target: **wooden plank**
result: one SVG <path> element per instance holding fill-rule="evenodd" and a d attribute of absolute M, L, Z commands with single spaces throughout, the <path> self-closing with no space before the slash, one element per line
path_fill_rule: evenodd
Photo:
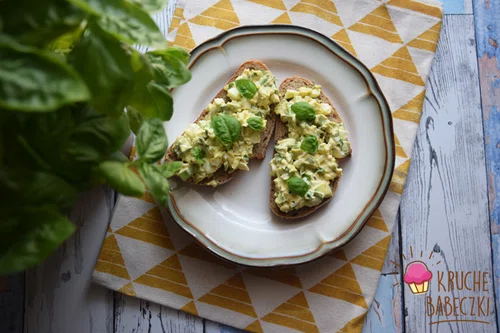
<path fill-rule="evenodd" d="M 417 259 L 423 260 L 434 274 L 427 295 L 414 295 L 406 285 L 404 288 L 404 298 L 407 316 L 405 322 L 406 332 L 434 332 L 443 330 L 447 332 L 497 332 L 491 273 L 490 231 L 488 221 L 488 210 L 482 124 L 473 24 L 473 17 L 469 15 L 446 15 L 444 19 L 440 41 L 428 83 L 423 117 L 413 152 L 413 158 L 401 206 L 402 250 L 406 257 L 405 264 Z M 448 303 L 455 297 L 467 300 L 463 304 L 466 315 L 459 314 L 435 315 L 437 296 L 443 301 L 449 296 Z M 468 285 L 472 286 L 473 271 L 483 273 L 486 284 L 481 283 L 481 290 L 473 290 L 459 289 L 457 284 L 448 285 L 449 272 L 463 280 L 460 273 L 472 272 L 466 276 Z M 445 320 L 480 320 L 487 323 L 467 322 L 439 322 Z M 477 308 L 479 304 L 477 297 L 484 297 L 482 307 L 486 314 L 479 313 Z M 435 310 L 425 304 L 431 297 Z M 473 306 L 471 299 L 463 297 L 476 297 Z M 489 301 L 489 311 L 484 310 Z"/>
<path fill-rule="evenodd" d="M 500 236 L 499 232 L 500 226 L 500 60 L 500 51 L 499 47 L 500 39 L 500 1 L 483 1 L 476 0 L 474 4 L 476 35 L 476 44 L 479 67 L 479 75 L 481 92 L 485 140 L 485 146 L 487 166 L 487 172 L 491 230 L 492 236 L 495 284 L 497 309 L 500 308 L 500 266 Z M 500 317 L 497 312 L 497 323 L 500 328 Z"/>
<path fill-rule="evenodd" d="M 15 274 L 15 275 L 0 277 L 0 332 L 5 333 L 21 333 L 23 329 L 24 295 L 24 273 Z"/>
<path fill-rule="evenodd" d="M 399 274 L 383 274 L 379 282 L 375 298 L 366 317 L 362 333 L 391 333 L 402 332 L 403 328 L 403 322 L 402 293 L 401 275 Z"/>
<path fill-rule="evenodd" d="M 115 333 L 127 333 L 131 332 L 138 333 L 147 333 L 151 332 L 156 333 L 175 333 L 179 332 L 188 333 L 202 333 L 204 328 L 202 319 L 192 315 L 153 303 L 128 296 L 119 293 L 115 293 Z"/>
<path fill-rule="evenodd" d="M 99 187 L 82 194 L 76 206 L 70 215 L 71 220 L 77 225 L 77 230 L 74 236 L 65 243 L 61 248 L 42 264 L 26 272 L 26 290 L 24 328 L 24 332 L 28 333 L 113 333 L 113 295 L 111 291 L 90 283 L 91 275 L 103 240 L 114 203 L 114 191 L 104 187 Z"/>

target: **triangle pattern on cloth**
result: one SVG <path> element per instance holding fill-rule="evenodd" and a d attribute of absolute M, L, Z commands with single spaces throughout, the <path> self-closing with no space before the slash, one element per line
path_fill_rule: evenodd
<path fill-rule="evenodd" d="M 302 0 L 297 4 L 291 8 L 290 12 L 296 12 L 310 14 L 314 15 L 319 18 L 331 23 L 339 26 L 343 26 L 342 22 L 338 14 L 334 3 L 328 0 Z"/>
<path fill-rule="evenodd" d="M 340 299 L 364 308 L 368 310 L 368 306 L 363 295 L 360 287 L 357 281 L 356 276 L 352 268 L 351 263 L 348 263 L 343 266 L 314 286 L 308 290 L 311 292 L 321 294 L 330 297 Z"/>
<path fill-rule="evenodd" d="M 379 209 L 377 209 L 367 222 L 366 225 L 370 227 L 378 229 L 384 231 L 389 232 L 389 231 L 385 222 L 381 214 Z"/>
<path fill-rule="evenodd" d="M 398 80 L 402 80 L 410 83 L 415 85 L 424 86 L 425 84 L 420 76 L 411 56 L 406 46 L 403 46 L 390 57 L 386 59 L 382 62 L 370 70 L 375 73 Z"/>
<path fill-rule="evenodd" d="M 350 1 L 338 0 L 334 0 L 337 10 L 345 27 L 349 27 L 356 23 L 375 9 L 380 6 L 380 3 L 375 1 L 369 0 L 360 0 Z"/>
<path fill-rule="evenodd" d="M 366 316 L 366 313 L 364 314 L 354 318 L 347 323 L 343 328 L 338 331 L 338 333 L 361 333 L 362 331 L 364 320 Z"/>
<path fill-rule="evenodd" d="M 236 265 L 221 259 L 215 256 L 203 248 L 202 248 L 198 243 L 194 242 L 189 245 L 180 251 L 179 250 L 179 254 L 193 258 L 210 262 L 214 264 L 222 266 L 229 269 L 235 269 Z"/>
<path fill-rule="evenodd" d="M 135 279 L 134 283 L 164 290 L 168 292 L 180 295 L 184 297 L 193 299 L 193 297 L 185 276 L 182 270 L 178 257 L 175 254 L 168 258 L 158 265 L 154 267 L 136 279 Z"/>
<path fill-rule="evenodd" d="M 134 286 L 132 282 L 130 282 L 118 290 L 118 292 L 131 296 L 137 296 L 135 291 Z"/>
<path fill-rule="evenodd" d="M 383 4 L 356 23 L 348 28 L 350 30 L 359 32 L 364 34 L 368 34 L 385 40 L 394 43 L 403 43 L 393 23 L 389 13 L 385 4 Z"/>
<path fill-rule="evenodd" d="M 389 189 L 391 191 L 401 194 L 403 193 L 405 182 L 408 172 L 409 167 L 410 165 L 411 159 L 408 159 L 407 161 L 403 163 L 394 170 L 394 172 Z"/>
<path fill-rule="evenodd" d="M 351 262 L 354 264 L 380 271 L 382 270 L 386 254 L 389 247 L 390 243 L 391 236 L 389 235 L 371 247 L 366 250 L 361 254 L 355 257 Z"/>
<path fill-rule="evenodd" d="M 275 9 L 270 5 L 276 5 L 276 7 L 280 7 L 280 2 L 284 9 L 284 7 L 282 0 L 275 1 L 265 1 L 268 6 L 260 2 L 264 1 L 233 1 L 232 3 L 234 10 L 240 21 L 240 25 L 250 25 L 269 24 L 273 20 L 283 14 L 286 14 L 283 9 Z M 258 15 L 248 15 L 248 13 L 258 13 Z"/>
<path fill-rule="evenodd" d="M 425 50 L 432 52 L 436 52 L 437 44 L 441 27 L 441 22 L 438 22 L 432 27 L 418 36 L 407 44 L 407 46 Z"/>
<path fill-rule="evenodd" d="M 425 90 L 417 95 L 407 103 L 400 108 L 391 114 L 394 117 L 403 120 L 411 121 L 419 124 L 423 107 L 425 95 Z"/>
<path fill-rule="evenodd" d="M 191 51 L 196 45 L 194 40 L 190 29 L 186 21 L 179 26 L 179 27 L 174 39 L 173 44 L 180 47 L 187 49 L 189 51 Z"/>
<path fill-rule="evenodd" d="M 240 274 L 239 273 L 224 283 L 214 288 L 208 293 L 199 298 L 198 301 L 244 314 L 257 319 L 257 314 L 256 314 L 249 295 Z"/>
<path fill-rule="evenodd" d="M 345 253 L 342 249 L 340 249 L 331 253 L 330 256 L 331 256 L 337 259 L 341 260 L 348 261 L 348 259 Z"/>
<path fill-rule="evenodd" d="M 95 267 L 95 270 L 100 272 L 114 275 L 124 279 L 130 280 L 131 279 L 126 267 L 124 260 L 119 248 L 118 243 L 114 235 L 113 234 L 105 238 Z"/>
<path fill-rule="evenodd" d="M 244 271 L 251 274 L 266 278 L 283 283 L 299 288 L 302 288 L 302 285 L 298 276 L 297 276 L 294 268 L 265 269 L 254 268 L 244 270 Z"/>
<path fill-rule="evenodd" d="M 176 7 L 176 8 L 169 27 L 168 32 L 169 33 L 176 29 L 180 26 L 181 21 L 184 21 L 185 19 L 183 15 L 184 8 Z"/>
<path fill-rule="evenodd" d="M 181 308 L 179 310 L 195 315 L 195 316 L 199 316 L 199 314 L 195 304 L 194 301 L 192 301 L 190 302 Z"/>
<path fill-rule="evenodd" d="M 259 320 L 256 320 L 250 324 L 246 327 L 245 326 L 244 330 L 257 333 L 264 333 L 262 326 Z"/>
<path fill-rule="evenodd" d="M 197 16 L 193 17 L 188 21 L 196 24 L 206 26 L 212 26 L 218 29 L 227 30 L 238 26 L 240 22 L 235 12 L 230 0 L 221 0 Z"/>
<path fill-rule="evenodd" d="M 395 134 L 394 136 L 395 142 L 396 156 L 404 158 L 408 158 L 408 157 L 405 152 L 397 136 Z"/>
<path fill-rule="evenodd" d="M 145 214 L 139 217 L 115 232 L 116 234 L 152 244 L 171 250 L 175 250 L 159 209 L 156 205 Z"/>
<path fill-rule="evenodd" d="M 353 47 L 352 43 L 349 37 L 346 29 L 343 29 L 330 37 L 337 42 L 350 53 L 355 56 L 357 56 L 356 52 Z"/>
<path fill-rule="evenodd" d="M 264 6 L 269 7 L 280 10 L 287 10 L 286 6 L 285 5 L 282 0 L 247 0 L 247 1 L 259 4 Z"/>
<path fill-rule="evenodd" d="M 303 332 L 311 333 L 316 332 L 320 333 L 316 324 L 308 303 L 303 292 L 302 291 L 297 294 L 280 305 L 271 312 L 261 318 L 261 320 L 267 322 L 286 327 Z"/>
<path fill-rule="evenodd" d="M 271 23 L 278 24 L 292 24 L 290 17 L 286 11 L 285 13 L 284 13 L 272 21 Z"/>
<path fill-rule="evenodd" d="M 435 18 L 441 19 L 442 15 L 440 8 L 417 1 L 399 0 L 390 0 L 386 5 L 393 6 L 403 8 L 430 16 L 437 17 Z"/>

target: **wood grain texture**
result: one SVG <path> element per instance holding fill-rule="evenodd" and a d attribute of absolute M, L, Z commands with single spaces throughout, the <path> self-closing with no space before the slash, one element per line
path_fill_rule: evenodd
<path fill-rule="evenodd" d="M 24 273 L 15 274 L 15 275 L 0 277 L 0 333 L 18 333 L 22 332 L 23 325 L 24 299 Z"/>
<path fill-rule="evenodd" d="M 178 333 L 203 333 L 203 319 L 186 313 L 161 306 L 160 305 L 121 294 L 115 292 L 115 319 L 114 332 L 117 333 Z"/>
<path fill-rule="evenodd" d="M 384 333 L 391 332 L 398 333 L 403 331 L 404 321 L 402 302 L 402 293 L 401 274 L 383 274 L 379 282 L 375 298 L 365 319 L 362 333 Z"/>
<path fill-rule="evenodd" d="M 66 241 L 60 249 L 37 267 L 28 271 L 26 275 L 26 287 L 24 329 L 24 333 L 113 333 L 113 296 L 112 292 L 102 287 L 90 283 L 91 275 L 103 240 L 114 203 L 114 192 L 106 187 L 99 187 L 82 194 L 76 206 L 70 215 L 71 220 L 77 225 L 77 230 L 73 237 Z"/>
<path fill-rule="evenodd" d="M 496 303 L 499 310 L 500 302 L 498 297 L 500 290 L 500 235 L 499 231 L 500 225 L 500 50 L 499 46 L 500 40 L 500 2 L 494 1 L 476 0 L 474 3 L 477 53 L 478 59 L 485 139 L 486 163 L 486 168 L 488 179 L 488 188 L 493 251 L 495 288 L 497 297 Z M 497 323 L 500 327 L 500 317 L 497 312 Z"/>
<path fill-rule="evenodd" d="M 411 252 L 416 260 L 423 250 L 423 259 L 434 273 L 429 293 L 425 295 L 413 295 L 405 285 L 404 297 L 407 316 L 405 324 L 407 332 L 497 332 L 494 306 L 489 306 L 489 312 L 482 319 L 490 323 L 454 322 L 430 324 L 437 321 L 461 319 L 478 319 L 477 315 L 470 315 L 426 316 L 426 296 L 432 297 L 435 303 L 438 296 L 447 297 L 485 296 L 494 301 L 491 274 L 492 270 L 491 263 L 490 238 L 482 125 L 476 56 L 474 38 L 473 17 L 468 15 L 451 15 L 444 17 L 443 26 L 436 56 L 429 79 L 421 124 L 413 152 L 413 159 L 401 205 L 402 249 L 407 258 L 405 264 L 411 261 Z M 455 290 L 446 292 L 438 289 L 438 270 L 445 273 L 459 271 L 480 271 L 488 273 L 486 291 Z M 433 249 L 433 258 L 426 258 Z"/>

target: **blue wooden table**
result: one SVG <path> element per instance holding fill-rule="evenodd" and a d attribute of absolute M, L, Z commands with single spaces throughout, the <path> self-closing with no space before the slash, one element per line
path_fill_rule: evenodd
<path fill-rule="evenodd" d="M 401 205 L 400 212 L 375 299 L 365 320 L 363 332 L 498 332 L 500 327 L 498 312 L 500 308 L 499 288 L 500 270 L 500 53 L 500 0 L 445 0 L 443 26 L 436 56 L 428 82 L 420 128 L 413 151 L 412 162 Z M 31 333 L 206 332 L 238 332 L 235 329 L 141 300 L 110 291 L 90 283 L 91 273 L 114 205 L 115 193 L 107 188 L 98 188 L 83 194 L 71 217 L 79 227 L 75 236 L 50 258 L 38 267 L 25 273 L 0 279 L 0 333 Z M 442 283 L 443 294 L 429 294 L 435 307 L 438 296 L 442 296 L 446 312 L 446 296 L 451 305 L 455 297 L 460 312 L 460 300 L 468 301 L 468 316 L 458 313 L 454 318 L 475 320 L 450 320 L 448 316 L 428 313 L 436 310 L 422 297 L 415 297 L 403 283 L 404 265 L 410 257 L 427 257 L 442 273 L 442 279 L 480 276 L 480 290 Z M 155 17 L 166 34 L 175 4 L 172 0 L 167 10 Z M 483 312 L 470 314 L 471 298 L 476 300 L 475 309 Z"/>

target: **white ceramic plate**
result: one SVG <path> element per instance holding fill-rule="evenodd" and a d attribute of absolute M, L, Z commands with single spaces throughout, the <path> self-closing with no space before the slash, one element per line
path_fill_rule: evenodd
<path fill-rule="evenodd" d="M 356 235 L 380 203 L 388 188 L 394 166 L 394 145 L 390 110 L 375 80 L 367 68 L 332 40 L 311 30 L 294 26 L 282 25 L 240 27 L 226 32 L 202 44 L 193 50 L 190 65 L 192 72 L 192 80 L 173 92 L 175 111 L 172 120 L 166 124 L 167 133 L 173 141 L 197 117 L 243 62 L 254 59 L 263 61 L 276 77 L 278 86 L 286 77 L 299 76 L 315 80 L 338 109 L 348 131 L 353 151 L 352 157 L 340 162 L 344 172 L 335 195 L 331 201 L 311 215 L 295 221 L 281 219 L 273 214 L 269 206 L 270 171 L 269 162 L 273 155 L 273 140 L 269 145 L 266 159 L 262 161 L 251 161 L 249 172 L 238 172 L 232 181 L 216 188 L 189 185 L 182 182 L 172 182 L 173 187 L 168 204 L 169 211 L 175 221 L 205 247 L 221 257 L 240 264 L 261 267 L 299 264 L 315 259 L 345 244 Z"/>

